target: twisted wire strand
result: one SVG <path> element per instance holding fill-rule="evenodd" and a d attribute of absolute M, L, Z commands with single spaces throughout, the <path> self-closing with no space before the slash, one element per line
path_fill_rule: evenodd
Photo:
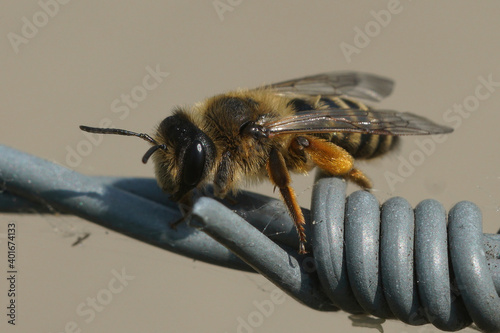
<path fill-rule="evenodd" d="M 196 259 L 236 269 L 259 272 L 302 304 L 321 311 L 343 310 L 354 314 L 367 313 L 383 318 L 395 318 L 412 325 L 431 323 L 442 330 L 455 331 L 474 323 L 484 331 L 500 332 L 500 235 L 482 234 L 480 210 L 470 202 L 459 202 L 447 215 L 441 204 L 433 200 L 425 200 L 413 210 L 404 198 L 392 198 L 381 206 L 373 195 L 363 191 L 355 192 L 345 199 L 345 181 L 333 178 L 320 179 L 314 187 L 311 212 L 304 210 L 307 220 L 311 222 L 307 230 L 313 255 L 297 256 L 298 241 L 293 224 L 280 201 L 250 192 L 242 192 L 237 198 L 237 205 L 229 206 L 207 197 L 201 197 L 196 203 L 186 225 L 181 225 L 176 232 L 167 226 L 181 216 L 174 203 L 168 201 L 152 179 L 88 177 L 49 162 L 4 146 L 0 146 L 0 211 L 36 211 L 44 213 L 61 212 L 76 215 L 156 246 Z"/>

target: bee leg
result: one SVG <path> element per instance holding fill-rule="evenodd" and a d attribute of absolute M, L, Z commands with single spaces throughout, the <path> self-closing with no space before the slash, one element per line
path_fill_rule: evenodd
<path fill-rule="evenodd" d="M 188 215 L 192 208 L 193 204 L 193 202 L 191 192 L 183 197 L 178 201 L 178 205 L 180 212 L 181 210 L 182 217 L 179 219 L 175 221 L 170 224 L 170 228 L 176 230 L 179 225 L 184 222 L 185 222 Z"/>
<path fill-rule="evenodd" d="M 325 173 L 332 176 L 342 176 L 352 181 L 364 189 L 372 188 L 371 182 L 360 170 L 353 167 L 354 163 L 354 158 L 344 149 L 326 140 L 320 138 L 309 136 L 298 136 L 291 142 L 291 149 L 298 151 L 303 151 L 307 152 L 312 161 Z"/>
<path fill-rule="evenodd" d="M 352 181 L 363 189 L 368 190 L 372 188 L 372 183 L 370 179 L 360 170 L 356 168 L 354 168 L 345 176 L 348 180 Z"/>
<path fill-rule="evenodd" d="M 305 224 L 305 220 L 303 214 L 299 205 L 298 205 L 295 193 L 293 189 L 290 185 L 290 177 L 283 155 L 275 148 L 272 147 L 267 165 L 267 171 L 271 181 L 279 190 L 293 220 L 299 236 L 299 254 L 303 254 L 307 253 L 305 248 L 306 238 L 304 226 Z"/>
<path fill-rule="evenodd" d="M 177 230 L 177 227 L 181 224 L 186 221 L 187 215 L 183 215 L 182 217 L 175 221 L 170 224 L 170 228 L 174 230 Z"/>
<path fill-rule="evenodd" d="M 234 206 L 238 204 L 239 203 L 238 199 L 234 195 L 230 193 L 231 194 L 226 194 L 223 200 L 229 204 L 229 205 Z"/>
<path fill-rule="evenodd" d="M 234 186 L 233 181 L 234 177 L 234 169 L 232 166 L 232 156 L 230 151 L 227 151 L 222 154 L 221 160 L 217 168 L 214 179 L 214 193 L 215 197 L 222 199 L 226 199 L 231 204 L 237 204 L 237 201 L 234 196 L 231 195 L 231 191 Z"/>
<path fill-rule="evenodd" d="M 291 142 L 291 149 L 298 151 L 302 150 L 307 152 L 314 164 L 327 173 L 333 176 L 343 176 L 348 174 L 353 169 L 354 159 L 346 150 L 326 140 L 310 136 L 298 136 Z"/>

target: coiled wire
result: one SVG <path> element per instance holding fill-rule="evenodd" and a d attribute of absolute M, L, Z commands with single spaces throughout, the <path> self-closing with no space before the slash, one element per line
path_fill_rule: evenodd
<path fill-rule="evenodd" d="M 492 276 L 495 270 L 490 271 L 488 264 L 498 271 L 499 247 L 498 238 L 494 250 L 486 254 L 481 229 L 481 213 L 475 205 L 469 202 L 461 202 L 454 206 L 448 216 L 448 231 L 446 226 L 447 216 L 441 204 L 434 200 L 424 200 L 413 210 L 406 200 L 399 197 L 391 198 L 380 207 L 373 195 L 362 191 L 355 192 L 345 200 L 345 185 L 337 179 L 323 179 L 316 185 L 313 198 L 313 247 L 319 278 L 328 296 L 336 306 L 351 313 L 366 312 L 382 318 L 395 318 L 412 325 L 420 325 L 429 322 L 441 330 L 455 331 L 474 323 L 484 331 L 500 331 L 500 300 Z"/>
<path fill-rule="evenodd" d="M 471 202 L 459 202 L 447 215 L 441 204 L 433 200 L 425 200 L 413 210 L 404 198 L 392 198 L 380 206 L 375 197 L 368 192 L 358 191 L 345 198 L 345 181 L 334 178 L 321 179 L 314 186 L 311 212 L 304 210 L 306 218 L 311 222 L 307 230 L 311 253 L 302 257 L 297 254 L 298 242 L 293 224 L 280 200 L 243 191 L 236 199 L 238 204 L 221 203 L 208 197 L 200 197 L 187 220 L 189 227 L 183 224 L 175 231 L 167 225 L 177 220 L 181 214 L 159 189 L 153 179 L 88 177 L 49 162 L 0 145 L 0 183 L 4 190 L 0 196 L 0 211 L 30 211 L 71 213 L 153 245 L 196 259 L 236 269 L 259 272 L 298 301 L 312 308 L 323 311 L 343 310 L 353 314 L 366 313 L 382 318 L 395 318 L 412 325 L 431 323 L 441 330 L 455 331 L 474 323 L 483 331 L 500 332 L 500 235 L 481 234 L 481 211 Z"/>

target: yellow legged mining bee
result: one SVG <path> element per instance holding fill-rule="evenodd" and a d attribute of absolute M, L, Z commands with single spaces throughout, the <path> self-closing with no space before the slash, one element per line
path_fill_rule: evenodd
<path fill-rule="evenodd" d="M 274 186 L 278 188 L 292 218 L 299 236 L 299 254 L 306 253 L 305 220 L 292 187 L 289 172 L 306 173 L 315 167 L 332 176 L 341 176 L 365 189 L 373 187 L 370 180 L 354 166 L 354 159 L 369 159 L 383 154 L 391 150 L 397 142 L 397 136 L 408 135 L 427 135 L 453 132 L 451 128 L 439 125 L 414 114 L 388 110 L 375 110 L 354 98 L 378 101 L 392 93 L 393 81 L 375 75 L 353 72 L 330 72 L 269 85 L 251 90 L 239 90 L 211 97 L 191 108 L 176 108 L 172 115 L 162 120 L 153 136 L 120 129 L 100 128 L 80 126 L 82 130 L 93 133 L 126 135 L 139 137 L 149 142 L 152 146 L 145 154 L 142 160 L 145 164 L 151 156 L 154 160 L 156 177 L 160 187 L 172 195 L 172 200 L 189 203 L 192 190 L 213 183 L 215 197 L 223 198 L 229 193 L 235 192 L 244 181 L 258 181 L 269 179 Z"/>

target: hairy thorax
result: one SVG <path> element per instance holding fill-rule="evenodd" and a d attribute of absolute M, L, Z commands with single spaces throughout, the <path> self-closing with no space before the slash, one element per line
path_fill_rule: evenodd
<path fill-rule="evenodd" d="M 266 165 L 271 147 L 277 147 L 281 150 L 286 150 L 290 142 L 289 135 L 271 139 L 264 136 L 257 137 L 247 133 L 246 127 L 261 124 L 278 119 L 284 116 L 293 115 L 293 110 L 287 105 L 287 99 L 276 95 L 270 94 L 265 90 L 247 91 L 241 90 L 213 97 L 195 106 L 198 116 L 197 122 L 205 133 L 212 138 L 217 149 L 217 162 L 211 173 L 216 190 L 220 190 L 219 197 L 232 190 L 244 181 L 253 182 L 261 180 L 266 177 Z"/>

